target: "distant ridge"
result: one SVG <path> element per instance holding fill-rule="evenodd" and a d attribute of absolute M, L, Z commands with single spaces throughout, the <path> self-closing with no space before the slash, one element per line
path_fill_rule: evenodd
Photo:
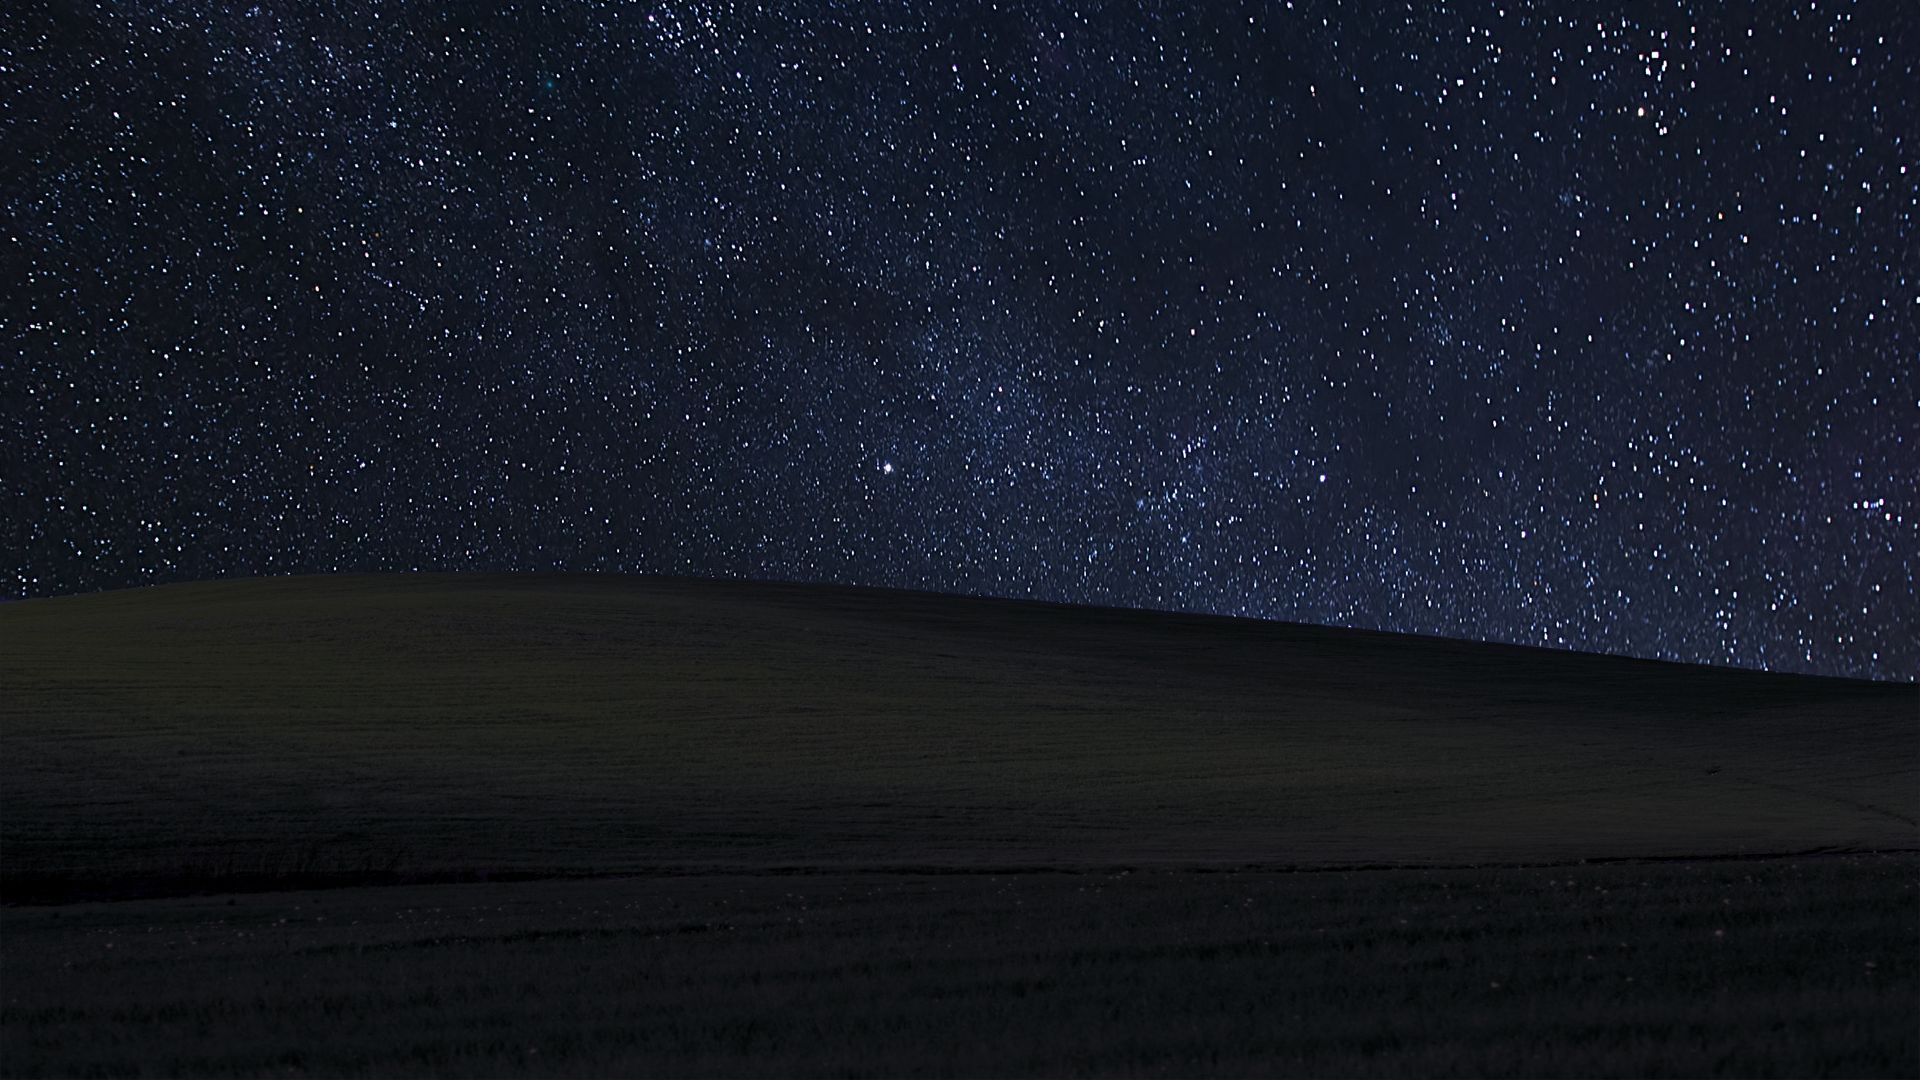
<path fill-rule="evenodd" d="M 1523 864 L 1920 848 L 1920 687 L 1251 620 L 846 587 L 609 576 L 394 574 L 228 580 L 26 601 L 0 608 L 0 845 L 0 893 L 105 893 L 168 881 L 173 892 L 329 880 L 426 880 L 682 871 L 1160 867 L 1193 869 Z"/>

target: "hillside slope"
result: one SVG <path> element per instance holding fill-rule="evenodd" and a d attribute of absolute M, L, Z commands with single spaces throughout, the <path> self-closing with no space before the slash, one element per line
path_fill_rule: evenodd
<path fill-rule="evenodd" d="M 0 832 L 6 884 L 272 874 L 574 874 L 670 869 L 1432 865 L 1914 847 L 1920 810 L 1920 690 L 1250 621 L 825 587 L 592 576 L 387 575 L 219 581 L 0 606 Z"/>

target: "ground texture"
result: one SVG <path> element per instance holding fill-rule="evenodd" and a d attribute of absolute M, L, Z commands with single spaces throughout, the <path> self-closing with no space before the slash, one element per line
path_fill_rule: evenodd
<path fill-rule="evenodd" d="M 418 576 L 227 581 L 0 606 L 1 1070 L 8 1075 L 518 1073 L 1593 1073 L 1920 1074 L 1920 690 L 1232 620 L 830 588 L 615 578 Z"/>

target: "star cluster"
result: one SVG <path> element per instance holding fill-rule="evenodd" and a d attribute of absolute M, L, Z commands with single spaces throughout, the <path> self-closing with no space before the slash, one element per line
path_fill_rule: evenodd
<path fill-rule="evenodd" d="M 9 592 L 37 595 L 222 575 L 353 569 L 593 569 L 831 581 L 1247 615 L 1777 669 L 1901 679 L 1917 676 L 1920 426 L 1920 15 L 1902 3 L 1588 3 L 954 4 L 526 3 L 502 6 L 265 2 L 21 5 L 0 16 L 3 481 Z"/>

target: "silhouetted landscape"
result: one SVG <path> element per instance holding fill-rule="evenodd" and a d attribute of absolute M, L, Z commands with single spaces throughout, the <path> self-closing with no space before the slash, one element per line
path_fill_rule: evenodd
<path fill-rule="evenodd" d="M 1241 620 L 851 588 L 581 575 L 386 575 L 232 580 L 12 603 L 0 609 L 0 897 L 4 897 L 3 1071 L 9 1075 L 1108 1074 L 1911 1075 L 1920 1070 L 1920 688 Z"/>
<path fill-rule="evenodd" d="M 167 3 L 0 3 L 5 233 L 0 332 L 0 1076 L 1920 1076 L 1920 620 L 1914 142 L 1920 3 L 951 3 Z"/>

